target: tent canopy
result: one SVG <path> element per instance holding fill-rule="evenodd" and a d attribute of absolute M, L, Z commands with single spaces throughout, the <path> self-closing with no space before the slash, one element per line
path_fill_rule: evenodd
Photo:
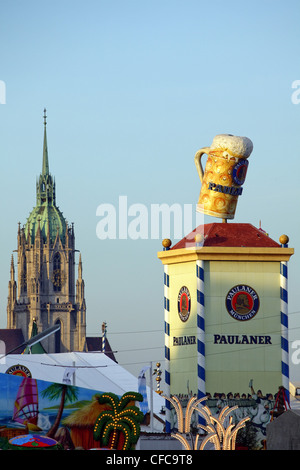
<path fill-rule="evenodd" d="M 103 392 L 109 392 L 120 396 L 129 391 L 133 391 L 138 392 L 138 379 L 124 368 L 101 352 L 88 353 L 82 352 L 72 352 L 70 353 L 42 354 L 10 354 L 4 357 L 0 358 L 0 373 L 4 373 L 11 367 L 19 364 L 24 366 L 30 371 L 33 378 L 49 382 L 60 383 L 64 383 L 64 377 L 66 372 L 70 371 L 71 384 L 80 387 Z M 161 409 L 165 404 L 165 400 L 161 396 L 154 392 L 153 395 L 153 412 L 159 416 Z M 147 386 L 148 402 L 150 402 L 150 390 Z"/>

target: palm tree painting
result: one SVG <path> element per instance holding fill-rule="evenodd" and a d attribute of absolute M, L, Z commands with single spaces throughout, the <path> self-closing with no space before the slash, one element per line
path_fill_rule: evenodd
<path fill-rule="evenodd" d="M 140 403 L 143 399 L 142 395 L 136 392 L 127 392 L 120 397 L 112 393 L 106 393 L 96 396 L 100 404 L 109 404 L 111 409 L 103 411 L 99 414 L 94 427 L 94 439 L 103 443 L 103 445 L 115 450 L 127 450 L 133 448 L 137 442 L 140 434 L 140 424 L 143 420 L 144 416 L 137 406 L 133 405 L 131 407 L 130 402 L 140 401 Z"/>
<path fill-rule="evenodd" d="M 78 391 L 77 387 L 72 386 L 64 384 L 53 383 L 48 387 L 42 391 L 42 396 L 47 398 L 51 401 L 60 400 L 60 404 L 56 418 L 54 423 L 50 430 L 48 431 L 47 436 L 53 438 L 55 435 L 59 427 L 63 412 L 65 403 L 71 403 L 77 400 L 78 395 Z"/>

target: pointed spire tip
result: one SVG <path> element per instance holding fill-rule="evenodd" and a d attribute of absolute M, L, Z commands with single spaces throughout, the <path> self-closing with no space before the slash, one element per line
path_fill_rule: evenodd
<path fill-rule="evenodd" d="M 43 153 L 43 160 L 42 171 L 42 175 L 48 175 L 49 173 L 48 153 L 47 143 L 46 128 L 46 108 L 44 108 L 44 134 Z"/>

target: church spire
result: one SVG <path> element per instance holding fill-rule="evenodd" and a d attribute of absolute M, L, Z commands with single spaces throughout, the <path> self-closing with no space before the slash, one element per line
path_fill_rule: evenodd
<path fill-rule="evenodd" d="M 82 265 L 81 252 L 79 256 L 78 271 L 78 278 L 76 284 L 76 301 L 81 307 L 84 303 L 85 305 L 85 292 L 84 294 L 85 289 L 85 285 L 84 281 L 82 277 Z"/>
<path fill-rule="evenodd" d="M 81 280 L 82 280 L 82 267 L 81 252 L 79 255 L 78 273 L 78 279 Z"/>
<path fill-rule="evenodd" d="M 43 153 L 43 159 L 42 174 L 43 176 L 48 175 L 49 175 L 49 171 L 48 152 L 47 143 L 46 124 L 47 124 L 46 119 L 47 118 L 46 113 L 46 108 L 44 108 L 44 134 Z"/>
<path fill-rule="evenodd" d="M 47 124 L 46 117 L 47 119 L 46 113 L 46 109 L 44 109 L 44 130 L 43 153 L 42 172 L 37 182 L 37 205 L 43 205 L 41 204 L 51 205 L 55 205 L 55 183 L 49 171 L 48 149 L 47 145 L 47 141 L 46 124 Z"/>
<path fill-rule="evenodd" d="M 45 242 L 47 238 L 47 234 L 50 229 L 50 238 L 53 243 L 55 241 L 57 234 L 57 228 L 59 225 L 59 235 L 63 244 L 65 241 L 66 223 L 62 213 L 56 205 L 55 181 L 49 171 L 49 166 L 47 142 L 46 123 L 46 109 L 44 109 L 44 131 L 43 154 L 43 158 L 42 171 L 39 176 L 36 183 L 36 207 L 34 207 L 26 223 L 26 233 L 29 229 L 31 243 L 33 243 L 39 227 Z"/>
<path fill-rule="evenodd" d="M 15 279 L 15 272 L 14 265 L 13 254 L 11 257 L 11 269 L 10 267 L 11 281 L 13 282 Z"/>

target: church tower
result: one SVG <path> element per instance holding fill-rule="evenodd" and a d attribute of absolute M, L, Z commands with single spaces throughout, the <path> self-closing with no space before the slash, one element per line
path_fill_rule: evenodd
<path fill-rule="evenodd" d="M 25 339 L 30 338 L 32 326 L 35 320 L 39 332 L 60 323 L 60 330 L 43 341 L 45 349 L 48 353 L 77 351 L 86 351 L 86 309 L 81 254 L 79 258 L 77 283 L 75 277 L 75 247 L 74 226 L 68 224 L 56 203 L 55 181 L 49 171 L 49 166 L 46 127 L 46 110 L 44 110 L 44 134 L 42 172 L 37 180 L 36 187 L 36 204 L 23 227 L 19 224 L 17 238 L 17 280 L 15 280 L 15 270 L 13 256 L 11 263 L 8 291 L 7 318 L 7 329 L 21 329 Z"/>

